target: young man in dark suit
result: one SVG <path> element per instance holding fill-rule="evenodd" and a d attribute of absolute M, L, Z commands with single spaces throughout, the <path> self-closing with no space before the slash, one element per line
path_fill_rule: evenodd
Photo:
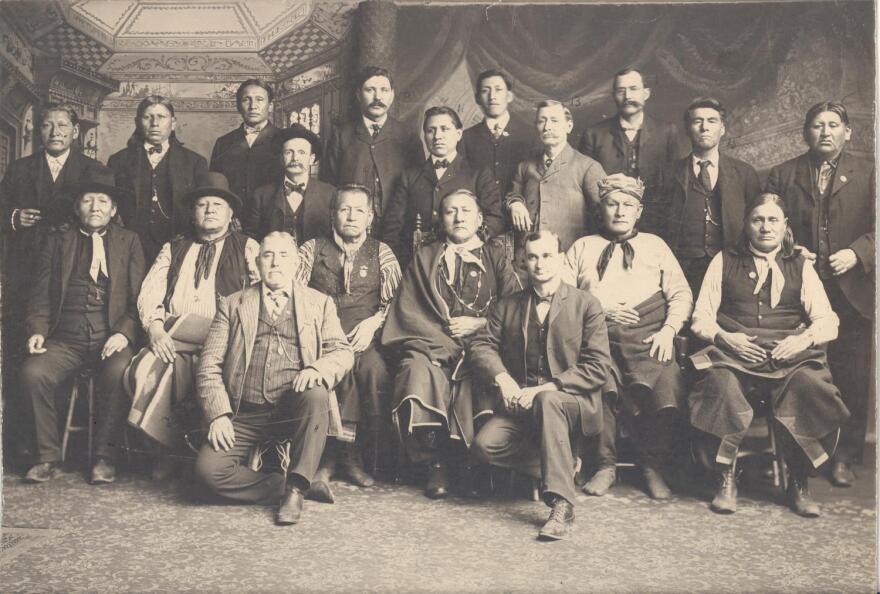
<path fill-rule="evenodd" d="M 358 115 L 333 129 L 330 136 L 321 173 L 322 179 L 337 187 L 354 182 L 369 188 L 373 196 L 374 219 L 372 235 L 378 238 L 383 224 L 383 217 L 388 210 L 388 203 L 396 189 L 399 178 L 404 169 L 420 162 L 424 153 L 418 138 L 399 121 L 389 116 L 388 111 L 395 98 L 394 84 L 390 73 L 383 68 L 368 65 L 356 77 L 354 88 L 359 111 Z"/>
<path fill-rule="evenodd" d="M 327 236 L 330 232 L 330 206 L 334 190 L 332 186 L 310 176 L 311 169 L 321 152 L 321 142 L 319 137 L 300 124 L 295 125 L 278 131 L 273 140 L 276 160 L 281 164 L 283 172 L 255 191 L 250 202 L 245 205 L 242 217 L 243 230 L 260 242 L 271 231 L 284 231 L 291 234 L 299 245 L 313 238 Z"/>
<path fill-rule="evenodd" d="M 838 102 L 822 102 L 811 107 L 805 117 L 803 134 L 809 148 L 808 152 L 773 168 L 768 176 L 767 191 L 783 196 L 790 212 L 789 221 L 796 242 L 808 251 L 840 322 L 839 338 L 828 345 L 828 359 L 835 382 L 840 389 L 851 416 L 841 429 L 840 441 L 832 460 L 832 484 L 844 487 L 850 486 L 855 477 L 850 467 L 861 459 L 866 436 L 870 385 L 874 380 L 872 355 L 875 281 L 875 180 L 873 163 L 845 151 L 852 134 L 846 107 Z"/>
<path fill-rule="evenodd" d="M 111 156 L 107 164 L 114 171 L 116 185 L 131 191 L 118 205 L 119 214 L 125 227 L 138 233 L 143 244 L 147 265 L 152 264 L 164 243 L 187 230 L 191 220 L 191 212 L 183 197 L 194 187 L 196 182 L 207 170 L 206 160 L 200 155 L 184 147 L 175 135 L 176 120 L 173 106 L 168 99 L 155 95 L 144 99 L 138 106 L 135 118 L 135 131 L 124 148 Z"/>
<path fill-rule="evenodd" d="M 688 153 L 680 141 L 675 126 L 671 123 L 660 121 L 645 113 L 644 108 L 651 96 L 652 89 L 645 85 L 644 76 L 639 70 L 625 69 L 615 75 L 612 86 L 612 96 L 617 108 L 617 114 L 586 129 L 582 135 L 578 147 L 580 151 L 599 162 L 607 174 L 622 173 L 629 177 L 642 179 L 646 186 L 645 196 L 648 201 L 656 186 L 661 168 L 668 163 Z"/>
<path fill-rule="evenodd" d="M 725 247 L 732 247 L 740 236 L 745 205 L 760 192 L 760 182 L 753 166 L 719 152 L 719 145 L 725 133 L 726 109 L 714 98 L 700 98 L 693 101 L 684 112 L 684 123 L 692 145 L 691 154 L 668 165 L 661 171 L 660 190 L 645 205 L 645 228 L 664 239 L 680 262 L 693 294 L 698 294 L 706 270 L 713 256 Z"/>
<path fill-rule="evenodd" d="M 602 390 L 611 362 L 605 318 L 600 303 L 588 293 L 563 283 L 560 275 L 564 257 L 558 237 L 551 232 L 541 231 L 527 235 L 525 247 L 530 286 L 518 293 L 502 298 L 491 311 L 486 325 L 477 332 L 470 346 L 469 361 L 479 377 L 489 385 L 497 384 L 500 394 L 495 413 L 476 435 L 472 455 L 485 463 L 525 470 L 542 481 L 543 501 L 553 509 L 539 534 L 540 539 L 555 540 L 568 538 L 574 520 L 576 453 L 579 436 L 594 435 L 602 429 Z"/>
<path fill-rule="evenodd" d="M 487 233 L 487 239 L 503 232 L 505 227 L 501 211 L 501 196 L 489 170 L 485 168 L 474 168 L 457 153 L 457 146 L 462 134 L 462 123 L 457 113 L 449 107 L 430 107 L 425 113 L 423 124 L 425 142 L 431 154 L 421 165 L 407 169 L 403 174 L 386 212 L 382 233 L 382 240 L 393 249 L 404 267 L 412 255 L 412 235 L 419 216 L 423 230 L 433 235 L 440 223 L 439 205 L 442 198 L 455 190 L 467 189 L 477 196 Z"/>
<path fill-rule="evenodd" d="M 122 382 L 123 373 L 132 358 L 140 334 L 136 303 L 145 268 L 142 248 L 137 234 L 111 223 L 124 192 L 112 185 L 112 174 L 108 171 L 89 180 L 82 180 L 68 189 L 66 199 L 57 199 L 50 215 L 59 225 L 76 213 L 76 223 L 49 235 L 40 256 L 35 284 L 31 293 L 26 323 L 29 335 L 27 349 L 30 355 L 21 368 L 21 386 L 35 430 L 38 462 L 28 471 L 25 481 L 44 482 L 52 478 L 62 458 L 55 405 L 55 389 L 85 364 L 96 365 L 96 396 L 97 400 L 96 449 L 97 460 L 91 471 L 91 483 L 109 483 L 115 479 L 115 453 L 129 404 Z"/>
<path fill-rule="evenodd" d="M 458 146 L 460 154 L 476 169 L 486 168 L 491 172 L 502 197 L 509 191 L 517 165 L 528 158 L 532 153 L 540 151 L 540 142 L 533 126 L 512 118 L 509 111 L 509 105 L 514 99 L 512 80 L 506 73 L 494 69 L 484 71 L 477 77 L 475 85 L 475 99 L 485 116 L 482 121 L 465 130 Z"/>
<path fill-rule="evenodd" d="M 260 79 L 248 79 L 241 84 L 236 92 L 236 105 L 243 121 L 242 125 L 218 138 L 213 148 L 210 163 L 210 169 L 224 174 L 229 182 L 230 190 L 241 198 L 245 205 L 249 204 L 255 190 L 271 179 L 277 179 L 282 173 L 273 145 L 274 139 L 279 130 L 269 121 L 270 109 L 274 96 L 273 88 L 266 82 Z"/>

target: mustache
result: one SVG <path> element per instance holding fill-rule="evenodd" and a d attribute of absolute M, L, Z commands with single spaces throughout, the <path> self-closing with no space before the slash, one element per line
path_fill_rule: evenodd
<path fill-rule="evenodd" d="M 369 104 L 369 107 L 384 107 L 382 108 L 388 107 L 382 101 L 377 99 L 378 100 L 375 100 Z"/>

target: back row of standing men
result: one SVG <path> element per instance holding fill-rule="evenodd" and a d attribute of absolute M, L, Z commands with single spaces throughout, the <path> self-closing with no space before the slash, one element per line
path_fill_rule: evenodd
<path fill-rule="evenodd" d="M 361 115 L 333 129 L 324 152 L 319 138 L 300 127 L 279 130 L 268 121 L 273 89 L 258 79 L 244 82 L 235 95 L 244 124 L 216 140 L 209 169 L 225 174 L 231 194 L 241 199 L 240 218 L 244 231 L 258 240 L 273 231 L 288 231 L 299 244 L 332 235 L 327 215 L 335 186 L 358 183 L 372 194 L 372 234 L 382 238 L 405 266 L 412 257 L 412 238 L 419 221 L 428 237 L 442 224 L 441 199 L 457 189 L 474 193 L 488 237 L 512 231 L 506 245 L 523 277 L 525 237 L 532 230 L 551 230 L 559 236 L 565 251 L 579 238 L 598 230 L 592 214 L 599 201 L 599 180 L 617 172 L 645 179 L 643 229 L 661 235 L 675 254 L 693 291 L 697 292 L 712 258 L 742 235 L 744 208 L 762 189 L 753 167 L 719 152 L 726 112 L 715 99 L 697 99 L 686 109 L 684 121 L 691 151 L 679 150 L 675 126 L 656 121 L 643 111 L 651 92 L 638 71 L 628 69 L 615 75 L 612 92 L 619 114 L 587 129 L 576 152 L 567 140 L 573 126 L 571 112 L 560 103 L 548 100 L 538 104 L 534 128 L 510 118 L 512 83 L 501 71 L 484 71 L 476 81 L 476 98 L 486 119 L 465 131 L 457 114 L 448 107 L 433 107 L 424 114 L 423 133 L 430 156 L 423 162 L 419 139 L 386 112 L 395 99 L 392 77 L 382 68 L 368 68 L 361 73 L 355 85 Z M 828 349 L 832 370 L 854 416 L 843 432 L 832 476 L 842 486 L 853 480 L 849 467 L 864 443 L 871 349 L 873 306 L 873 166 L 845 152 L 851 133 L 845 107 L 829 102 L 813 107 L 804 120 L 804 136 L 810 151 L 771 170 L 766 189 L 785 198 L 794 237 L 816 260 L 816 268 L 841 322 L 841 337 Z M 193 208 L 184 198 L 203 180 L 209 163 L 176 140 L 173 105 L 162 97 L 149 97 L 140 104 L 135 117 L 136 131 L 126 147 L 108 159 L 117 186 L 130 192 L 117 206 L 123 223 L 139 235 L 148 265 L 161 256 L 163 245 L 190 229 Z M 87 177 L 103 166 L 69 149 L 78 132 L 76 113 L 62 106 L 47 106 L 40 114 L 44 151 L 11 164 L 0 190 L 1 216 L 10 238 L 8 277 L 22 312 L 45 225 L 42 218 L 56 188 Z M 614 426 L 603 428 L 595 490 L 602 493 L 613 482 Z M 309 178 L 310 168 L 322 155 L 321 173 L 330 184 Z M 169 243 L 169 268 L 174 271 L 174 245 Z M 9 329 L 25 316 L 14 315 L 5 322 Z"/>

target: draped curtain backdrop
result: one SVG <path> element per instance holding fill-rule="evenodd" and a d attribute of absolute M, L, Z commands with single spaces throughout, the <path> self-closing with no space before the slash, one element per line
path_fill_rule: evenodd
<path fill-rule="evenodd" d="M 818 52 L 826 54 L 817 74 L 823 91 L 841 88 L 844 69 L 840 63 L 847 52 L 860 54 L 869 67 L 857 79 L 859 91 L 870 106 L 873 89 L 873 16 L 870 2 L 737 5 L 612 6 L 606 5 L 399 7 L 397 18 L 397 61 L 398 115 L 418 127 L 424 109 L 433 100 L 461 97 L 460 108 L 468 125 L 479 118 L 472 101 L 472 81 L 481 70 L 500 67 L 513 77 L 516 99 L 511 110 L 515 118 L 532 119 L 534 102 L 550 97 L 567 103 L 575 114 L 576 131 L 615 112 L 609 93 L 613 73 L 627 66 L 646 71 L 653 94 L 649 110 L 667 121 L 681 121 L 683 107 L 695 96 L 712 95 L 730 107 L 754 106 L 774 99 L 779 90 L 782 63 L 812 60 L 795 41 L 806 34 Z M 810 89 L 794 89 L 797 104 L 824 98 L 811 96 Z M 466 68 L 467 80 L 449 81 L 460 68 Z M 468 88 L 453 89 L 466 83 Z M 802 118 L 803 110 L 793 116 Z"/>

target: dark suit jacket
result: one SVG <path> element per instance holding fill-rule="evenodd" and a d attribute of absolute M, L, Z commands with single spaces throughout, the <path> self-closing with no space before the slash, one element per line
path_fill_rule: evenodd
<path fill-rule="evenodd" d="M 552 299 L 548 316 L 547 357 L 552 378 L 563 392 L 580 397 L 582 432 L 586 434 L 594 433 L 602 424 L 592 417 L 592 411 L 601 409 L 601 394 L 611 363 L 607 331 L 603 310 L 597 299 L 588 293 L 570 286 L 563 282 Z M 528 319 L 534 290 L 530 287 L 518 293 L 502 298 L 491 311 L 486 326 L 475 334 L 470 346 L 469 360 L 475 371 L 489 386 L 498 374 L 507 372 L 522 386 L 526 385 L 526 354 Z"/>
<path fill-rule="evenodd" d="M 659 177 L 661 168 L 671 162 L 691 152 L 683 144 L 673 124 L 659 121 L 645 114 L 639 136 L 639 176 L 648 186 L 649 191 L 653 188 Z M 588 128 L 582 134 L 578 147 L 580 151 L 598 161 L 608 175 L 625 171 L 626 162 L 625 151 L 624 132 L 620 126 L 619 116 L 615 115 Z"/>
<path fill-rule="evenodd" d="M 140 324 L 137 308 L 137 299 L 145 274 L 145 263 L 141 243 L 136 233 L 111 223 L 108 229 L 107 262 L 109 279 L 108 320 L 112 333 L 121 333 L 127 337 L 132 347 L 136 348 L 140 330 Z M 74 267 L 77 252 L 75 244 L 81 231 L 76 227 L 50 233 L 40 255 L 35 284 L 31 293 L 26 324 L 28 335 L 40 334 L 47 338 L 51 336 L 59 321 L 67 287 Z"/>
<path fill-rule="evenodd" d="M 495 236 L 506 230 L 501 211 L 501 195 L 489 169 L 474 169 L 458 154 L 445 171 L 442 177 L 438 182 L 432 160 L 427 158 L 420 166 L 407 169 L 402 176 L 384 217 L 382 231 L 382 240 L 393 249 L 403 266 L 411 258 L 412 238 L 417 215 L 421 215 L 422 229 L 426 231 L 435 229 L 441 219 L 438 211 L 441 198 L 453 190 L 466 189 L 477 195 L 489 237 Z"/>
<path fill-rule="evenodd" d="M 424 154 L 421 143 L 415 133 L 390 116 L 374 141 L 359 114 L 356 120 L 344 122 L 332 130 L 321 166 L 321 179 L 337 187 L 347 183 L 358 183 L 372 189 L 374 184 L 373 167 L 375 163 L 382 189 L 382 205 L 375 205 L 382 216 L 388 211 L 388 204 L 395 191 L 401 174 L 405 169 L 422 161 Z M 381 221 L 374 221 L 377 226 Z"/>
<path fill-rule="evenodd" d="M 195 185 L 197 179 L 207 171 L 207 163 L 205 158 L 191 150 L 184 148 L 181 143 L 172 140 L 169 146 L 168 153 L 164 158 L 169 160 L 169 170 L 172 192 L 172 237 L 187 231 L 192 219 L 192 211 L 184 201 L 184 197 Z M 137 221 L 137 212 L 151 201 L 152 196 L 137 194 L 142 185 L 139 178 L 141 171 L 139 165 L 141 156 L 144 152 L 143 143 L 139 141 L 112 155 L 108 161 L 108 166 L 113 170 L 116 186 L 131 190 L 135 202 L 125 200 L 118 205 L 118 212 L 126 228 L 142 233 L 146 231 L 149 221 Z"/>
<path fill-rule="evenodd" d="M 503 198 L 509 190 L 518 164 L 540 152 L 542 147 L 534 126 L 522 123 L 511 117 L 501 137 L 496 140 L 483 121 L 465 130 L 457 150 L 470 164 L 473 169 L 487 168 L 492 174 Z"/>
<path fill-rule="evenodd" d="M 875 242 L 874 233 L 876 192 L 873 163 L 845 152 L 840 155 L 828 205 L 830 254 L 849 247 L 858 255 L 859 263 L 851 270 L 837 278 L 840 288 L 851 304 L 863 316 L 873 320 L 874 308 L 874 286 Z M 796 242 L 815 253 L 819 247 L 813 230 L 817 228 L 820 215 L 814 197 L 809 152 L 776 166 L 770 171 L 765 190 L 784 197 L 789 210 L 789 222 Z"/>
<path fill-rule="evenodd" d="M 655 197 L 645 205 L 644 224 L 640 226 L 646 231 L 655 233 L 665 240 L 676 255 L 683 222 L 682 214 L 689 192 L 689 175 L 688 168 L 692 166 L 691 155 L 667 165 L 662 169 L 659 190 Z M 722 207 L 722 227 L 725 247 L 730 248 L 734 247 L 743 229 L 743 217 L 746 204 L 760 193 L 760 183 L 756 172 L 752 166 L 722 153 L 719 158 L 719 168 L 716 188 L 720 188 Z"/>
<path fill-rule="evenodd" d="M 255 191 L 269 180 L 278 179 L 283 173 L 279 152 L 274 145 L 273 140 L 279 129 L 269 122 L 254 141 L 253 145 L 249 147 L 245 138 L 243 125 L 218 138 L 213 148 L 210 161 L 210 170 L 222 173 L 227 177 L 231 191 L 238 195 L 246 205 Z"/>
<path fill-rule="evenodd" d="M 287 201 L 283 181 L 279 183 L 264 185 L 255 191 L 250 202 L 244 206 L 241 223 L 244 231 L 259 242 L 270 232 L 284 230 L 293 214 Z M 330 205 L 334 188 L 312 177 L 308 182 L 300 209 L 302 210 L 304 237 L 296 237 L 299 245 L 311 239 L 330 235 Z"/>

